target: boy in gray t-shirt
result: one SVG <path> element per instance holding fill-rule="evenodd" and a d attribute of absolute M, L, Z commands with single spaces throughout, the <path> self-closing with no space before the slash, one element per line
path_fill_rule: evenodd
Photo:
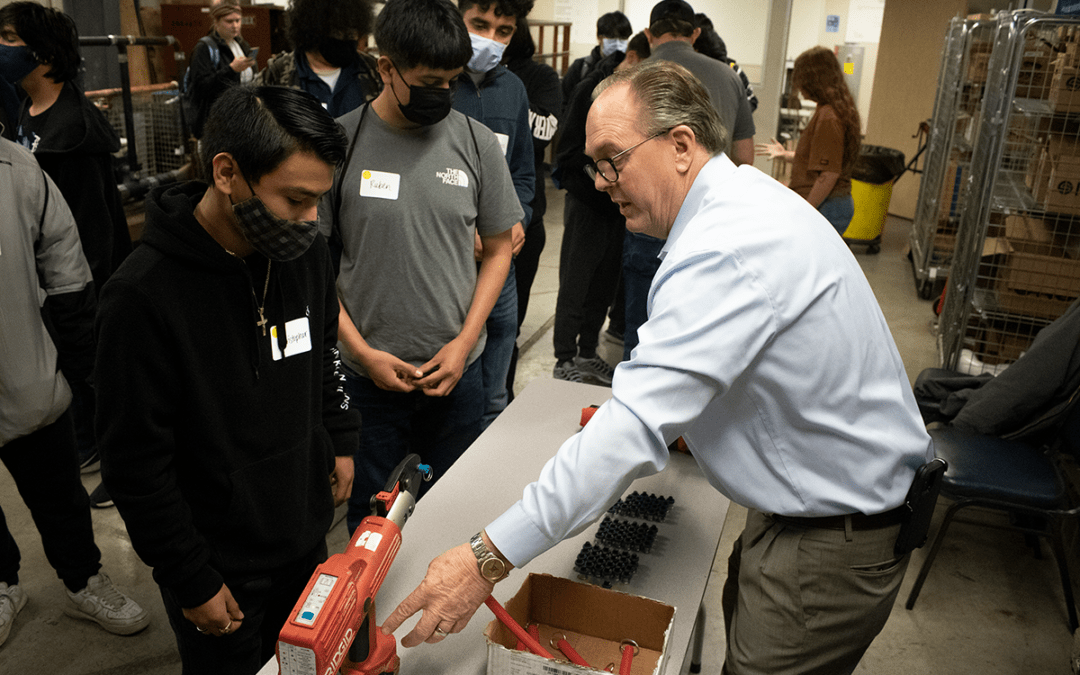
<path fill-rule="evenodd" d="M 487 128 L 450 109 L 450 84 L 473 54 L 468 34 L 456 7 L 444 0 L 390 0 L 379 16 L 374 35 L 381 52 L 378 67 L 385 89 L 373 102 L 338 119 L 350 137 L 350 154 L 320 210 L 323 231 L 341 239 L 339 345 L 345 365 L 345 386 L 352 405 L 361 411 L 363 423 L 347 523 L 351 532 L 368 513 L 370 496 L 382 489 L 392 469 L 410 452 L 416 452 L 441 476 L 479 434 L 484 405 L 479 368 L 472 364 L 484 347 L 483 325 L 503 286 L 511 259 L 510 227 L 524 217 L 497 137 Z M 481 236 L 485 254 L 478 272 L 473 255 L 475 231 Z"/>

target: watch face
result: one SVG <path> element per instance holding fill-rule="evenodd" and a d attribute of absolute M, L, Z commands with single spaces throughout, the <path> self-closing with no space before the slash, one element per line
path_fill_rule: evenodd
<path fill-rule="evenodd" d="M 483 561 L 481 568 L 482 575 L 489 580 L 496 581 L 502 577 L 505 571 L 505 563 L 500 559 L 494 556 Z"/>

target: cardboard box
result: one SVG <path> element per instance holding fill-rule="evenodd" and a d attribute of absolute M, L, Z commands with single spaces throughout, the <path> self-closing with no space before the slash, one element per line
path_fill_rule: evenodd
<path fill-rule="evenodd" d="M 1028 349 L 1034 338 L 1034 329 L 1030 326 L 1007 325 L 988 327 L 982 330 L 977 340 L 981 343 L 978 351 L 980 360 L 989 365 L 1014 362 Z"/>
<path fill-rule="evenodd" d="M 973 84 L 981 84 L 987 81 L 989 67 L 990 53 L 990 45 L 987 43 L 985 52 L 978 48 L 982 45 L 973 45 L 969 58 L 966 81 Z"/>
<path fill-rule="evenodd" d="M 1056 112 L 1063 113 L 1080 112 L 1080 69 L 1074 66 L 1067 66 L 1060 58 L 1054 62 L 1053 75 L 1051 79 L 1049 91 L 1047 96 L 1051 108 Z"/>
<path fill-rule="evenodd" d="M 1062 214 L 1073 215 L 1080 215 L 1080 164 L 1066 159 L 1059 159 L 1055 161 L 1048 157 L 1048 177 L 1044 190 L 1040 190 L 1041 196 L 1036 198 L 1046 211 Z"/>
<path fill-rule="evenodd" d="M 1005 267 L 1001 276 L 1001 284 L 1003 289 L 1024 294 L 1046 295 L 1063 299 L 1074 299 L 1080 296 L 1080 261 L 1066 256 L 1064 250 L 1051 244 L 1007 239 L 1008 246 Z"/>
<path fill-rule="evenodd" d="M 962 208 L 961 199 L 964 182 L 968 177 L 971 168 L 966 164 L 960 164 L 955 158 L 949 164 L 944 172 L 939 200 L 939 217 L 945 219 L 958 217 Z"/>
<path fill-rule="evenodd" d="M 1025 51 L 1017 73 L 1017 83 L 1015 93 L 1015 98 L 1046 99 L 1050 93 L 1051 72 L 1051 61 L 1053 54 L 1044 46 Z"/>
<path fill-rule="evenodd" d="M 1005 235 L 1007 239 L 1044 244 L 1053 244 L 1055 240 L 1055 233 L 1051 223 L 1044 219 L 1025 215 L 1006 215 L 1005 220 Z"/>
<path fill-rule="evenodd" d="M 541 644 L 557 657 L 562 654 L 550 646 L 550 640 L 564 636 L 593 668 L 587 668 L 567 662 L 553 661 L 516 648 L 517 638 L 497 618 L 487 625 L 488 659 L 487 675 L 578 675 L 586 673 L 603 673 L 608 664 L 614 663 L 616 672 L 621 661 L 620 643 L 627 638 L 633 640 L 641 647 L 633 662 L 631 675 L 657 675 L 664 666 L 676 608 L 657 601 L 545 574 L 530 574 L 505 608 L 520 625 L 538 624 Z"/>

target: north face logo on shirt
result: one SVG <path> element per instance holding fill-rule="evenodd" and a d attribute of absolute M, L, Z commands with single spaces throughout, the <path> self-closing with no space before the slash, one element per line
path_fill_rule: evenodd
<path fill-rule="evenodd" d="M 460 169 L 448 168 L 443 172 L 436 172 L 437 177 L 441 178 L 444 184 L 468 188 L 469 186 L 469 179 L 466 173 Z"/>

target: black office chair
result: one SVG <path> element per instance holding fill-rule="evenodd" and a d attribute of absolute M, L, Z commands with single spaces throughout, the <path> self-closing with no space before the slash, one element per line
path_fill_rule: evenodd
<path fill-rule="evenodd" d="M 1014 515 L 1017 529 L 1048 539 L 1058 564 L 1064 592 L 1070 628 L 1074 631 L 1079 627 L 1063 540 L 1063 524 L 1080 513 L 1080 503 L 1075 499 L 1062 469 L 1062 462 L 1080 457 L 1080 391 L 1061 412 L 1046 443 L 1039 445 L 978 434 L 947 426 L 930 430 L 935 446 L 935 454 L 949 464 L 942 481 L 941 494 L 955 502 L 947 510 L 906 603 L 907 609 L 912 609 L 954 516 L 963 508 L 977 506 L 1001 511 Z"/>

